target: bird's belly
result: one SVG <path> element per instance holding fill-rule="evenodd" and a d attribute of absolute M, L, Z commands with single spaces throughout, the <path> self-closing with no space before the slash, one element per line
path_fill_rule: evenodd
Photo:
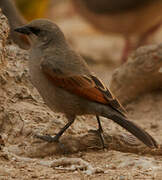
<path fill-rule="evenodd" d="M 36 89 L 37 89 L 44 101 L 50 109 L 56 112 L 59 112 L 67 114 L 74 114 L 79 115 L 92 113 L 85 105 L 85 104 L 88 106 L 88 101 L 83 98 L 79 97 L 76 95 L 72 94 L 67 91 L 57 87 L 50 81 L 41 73 L 39 73 L 39 76 L 34 70 L 34 73 L 31 73 L 31 79 L 32 83 Z M 86 100 L 87 102 L 85 102 Z"/>
<path fill-rule="evenodd" d="M 95 27 L 104 32 L 109 33 L 115 33 L 126 36 L 139 35 L 144 33 L 151 27 L 161 22 L 162 20 L 162 15 L 161 11 L 162 7 L 162 2 L 156 3 L 152 3 L 144 7 L 145 8 L 138 9 L 117 14 L 108 14 L 110 13 L 104 14 L 96 14 L 89 10 L 81 4 L 80 7 L 78 2 L 76 2 L 76 7 L 78 11 L 84 17 L 92 23 Z"/>

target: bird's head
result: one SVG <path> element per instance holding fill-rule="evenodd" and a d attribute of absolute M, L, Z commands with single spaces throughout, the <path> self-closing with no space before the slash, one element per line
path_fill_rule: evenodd
<path fill-rule="evenodd" d="M 33 44 L 45 45 L 51 43 L 55 43 L 55 44 L 59 43 L 64 42 L 64 36 L 60 29 L 56 24 L 49 20 L 45 19 L 37 19 L 32 21 L 26 25 L 19 27 L 15 29 L 16 32 L 24 34 L 28 36 L 31 40 Z"/>

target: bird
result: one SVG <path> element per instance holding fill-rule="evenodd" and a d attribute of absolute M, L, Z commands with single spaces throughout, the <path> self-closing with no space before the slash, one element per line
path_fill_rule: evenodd
<path fill-rule="evenodd" d="M 123 63 L 126 62 L 128 56 L 132 50 L 142 45 L 146 44 L 146 41 L 150 35 L 154 33 L 160 26 L 162 21 L 162 15 L 161 11 L 162 7 L 162 0 L 106 0 L 71 0 L 77 12 L 95 27 L 99 30 L 105 33 L 123 36 L 125 40 L 125 45 L 121 59 Z"/>
<path fill-rule="evenodd" d="M 3 13 L 8 19 L 9 24 L 10 28 L 10 32 L 9 39 L 12 39 L 20 48 L 25 49 L 29 49 L 30 45 L 30 41 L 29 40 L 26 36 L 22 34 L 22 35 L 16 33 L 14 30 L 17 26 L 21 26 L 27 23 L 26 22 L 26 21 L 20 13 L 16 7 L 16 6 L 13 0 L 0 0 L 0 8 L 1 8 Z"/>
<path fill-rule="evenodd" d="M 76 52 L 75 52 L 67 41 L 61 29 L 53 22 L 47 19 L 35 19 L 24 26 L 18 27 L 14 31 L 27 35 L 31 40 L 31 47 L 29 53 L 29 70 L 31 81 L 42 97 L 49 108 L 53 111 L 63 113 L 69 122 L 53 137 L 49 135 L 37 135 L 37 137 L 48 142 L 58 142 L 63 133 L 72 125 L 77 116 L 89 114 L 95 115 L 97 119 L 98 125 L 97 134 L 98 132 L 103 147 L 105 147 L 103 132 L 103 129 L 100 120 L 100 116 L 110 119 L 124 128 L 135 136 L 146 145 L 151 148 L 157 148 L 158 146 L 156 141 L 144 130 L 128 119 L 124 108 L 112 93 L 90 69 L 82 57 Z"/>

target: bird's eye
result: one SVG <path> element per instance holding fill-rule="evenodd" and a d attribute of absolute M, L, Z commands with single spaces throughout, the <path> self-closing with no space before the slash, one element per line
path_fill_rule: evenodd
<path fill-rule="evenodd" d="M 30 30 L 33 34 L 38 35 L 39 35 L 40 31 L 40 29 L 39 28 L 31 27 L 30 26 Z"/>

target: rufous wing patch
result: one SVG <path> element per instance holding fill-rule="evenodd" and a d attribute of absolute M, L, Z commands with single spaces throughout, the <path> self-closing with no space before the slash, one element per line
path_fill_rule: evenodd
<path fill-rule="evenodd" d="M 98 78 L 93 75 L 78 75 L 69 76 L 64 74 L 61 70 L 55 69 L 52 67 L 51 69 L 51 66 L 47 66 L 44 64 L 42 64 L 42 70 L 45 74 L 48 79 L 56 86 L 64 89 L 72 93 L 87 99 L 93 101 L 103 104 L 107 104 L 111 106 L 112 106 L 113 109 L 115 109 L 120 112 L 125 112 L 124 108 L 122 107 L 118 101 L 109 90 Z"/>

